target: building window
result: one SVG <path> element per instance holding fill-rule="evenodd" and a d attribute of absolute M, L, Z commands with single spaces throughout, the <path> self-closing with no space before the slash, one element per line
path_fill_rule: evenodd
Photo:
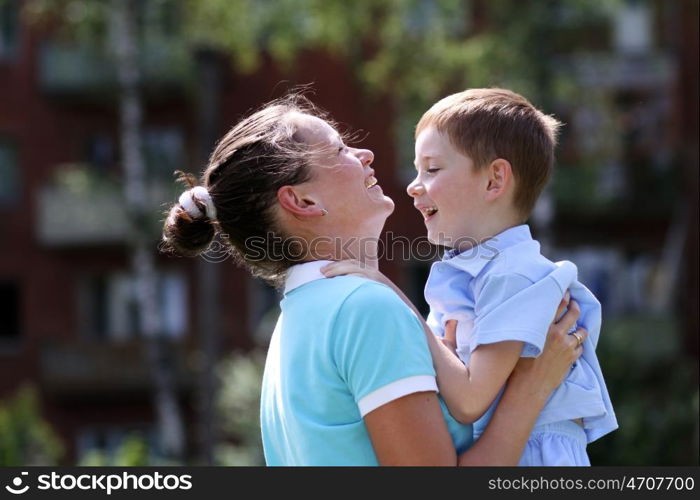
<path fill-rule="evenodd" d="M 0 322 L 0 343 L 5 344 L 14 344 L 19 340 L 21 332 L 20 323 L 20 293 L 18 283 L 10 281 L 0 281 L 0 317 L 3 319 Z"/>
<path fill-rule="evenodd" d="M 104 275 L 90 276 L 83 281 L 80 293 L 80 307 L 81 329 L 85 337 L 93 339 L 113 341 L 128 341 L 138 338 L 139 327 L 136 291 L 136 282 L 128 273 L 114 273 Z M 185 276 L 178 272 L 164 272 L 157 277 L 158 315 L 161 321 L 161 331 L 167 337 L 179 340 L 184 334 L 188 325 L 187 289 Z"/>
<path fill-rule="evenodd" d="M 638 0 L 627 0 L 623 3 L 623 7 L 617 11 L 614 21 L 614 40 L 617 51 L 624 54 L 643 54 L 649 52 L 653 44 L 652 14 L 651 7 L 648 3 Z"/>
<path fill-rule="evenodd" d="M 108 172 L 116 162 L 116 153 L 114 141 L 110 135 L 103 133 L 99 133 L 90 136 L 87 141 L 86 146 L 86 157 L 87 161 L 97 172 L 104 173 Z"/>
<path fill-rule="evenodd" d="M 19 171 L 17 159 L 17 149 L 15 143 L 9 139 L 0 136 L 0 180 L 0 206 L 5 206 L 14 204 L 18 202 L 20 198 L 19 187 Z"/>
<path fill-rule="evenodd" d="M 14 59 L 17 53 L 19 25 L 19 4 L 18 0 L 0 0 L 0 60 L 7 59 Z"/>
<path fill-rule="evenodd" d="M 181 129 L 177 127 L 151 127 L 144 130 L 143 147 L 145 164 L 150 179 L 156 182 L 166 182 L 171 186 L 173 179 L 173 172 L 176 170 L 182 170 L 186 164 L 185 159 L 184 136 Z"/>

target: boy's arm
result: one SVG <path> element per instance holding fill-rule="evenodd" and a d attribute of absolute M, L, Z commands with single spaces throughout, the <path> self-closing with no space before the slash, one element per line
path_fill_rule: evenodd
<path fill-rule="evenodd" d="M 557 317 L 568 308 L 566 314 L 557 322 L 550 325 L 549 332 L 541 355 L 537 358 L 521 358 L 509 378 L 503 395 L 495 412 L 483 434 L 472 447 L 459 457 L 459 465 L 466 466 L 473 465 L 508 466 L 517 464 L 526 442 L 541 411 L 552 392 L 562 381 L 568 372 L 572 363 L 583 351 L 582 346 L 567 333 L 572 326 L 576 324 L 580 311 L 578 304 L 567 296 L 560 302 Z M 574 353 L 570 359 L 557 358 L 557 353 Z M 588 334 L 580 328 L 575 332 L 584 340 Z M 564 365 L 556 366 L 560 361 L 564 361 Z M 573 345 L 577 347 L 571 352 Z"/>
<path fill-rule="evenodd" d="M 463 423 L 468 423 L 476 421 L 483 415 L 494 400 L 512 372 L 522 353 L 523 341 L 504 341 L 496 343 L 481 345 L 471 354 L 466 370 L 468 379 L 466 384 L 442 383 L 438 369 L 438 386 L 445 401 L 452 415 L 459 421 Z M 457 322 L 453 320 L 446 325 L 446 338 L 449 331 L 456 329 Z"/>
<path fill-rule="evenodd" d="M 547 326 L 551 323 L 556 307 L 561 297 L 551 296 L 552 308 L 542 308 L 541 302 L 550 303 L 550 294 L 544 294 L 541 285 L 535 285 L 525 276 L 515 273 L 501 273 L 488 276 L 475 293 L 475 307 L 476 321 L 469 340 L 471 353 L 468 365 L 469 382 L 467 386 L 441 384 L 440 375 L 438 371 L 438 384 L 453 415 L 462 422 L 472 422 L 481 417 L 495 399 L 521 356 L 535 356 L 540 353 L 544 343 Z M 456 325 L 446 325 L 446 337 L 455 337 Z"/>

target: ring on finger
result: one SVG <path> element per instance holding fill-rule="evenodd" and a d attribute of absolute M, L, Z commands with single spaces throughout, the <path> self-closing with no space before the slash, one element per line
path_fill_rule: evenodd
<path fill-rule="evenodd" d="M 575 347 L 578 347 L 582 345 L 583 341 L 584 340 L 582 335 L 577 332 L 573 332 L 572 334 L 577 340 L 577 346 Z"/>

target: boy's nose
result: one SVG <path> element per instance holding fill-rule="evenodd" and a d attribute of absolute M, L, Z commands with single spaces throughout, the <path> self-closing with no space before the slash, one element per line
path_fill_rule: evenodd
<path fill-rule="evenodd" d="M 408 195 L 415 198 L 415 197 L 419 196 L 424 193 L 424 188 L 422 184 L 418 180 L 416 177 L 407 187 L 407 191 Z"/>
<path fill-rule="evenodd" d="M 356 155 L 361 162 L 363 166 L 368 166 L 372 163 L 374 159 L 374 155 L 372 151 L 367 149 L 357 149 Z"/>

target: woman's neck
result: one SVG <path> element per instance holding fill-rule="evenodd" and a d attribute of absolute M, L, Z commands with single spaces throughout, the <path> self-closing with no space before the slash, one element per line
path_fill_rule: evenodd
<path fill-rule="evenodd" d="M 332 237 L 329 236 L 325 237 L 318 237 L 311 239 L 308 243 L 308 256 L 309 260 L 331 260 L 335 261 L 344 260 L 353 260 L 361 262 L 373 269 L 378 269 L 379 252 L 378 237 L 342 237 L 338 236 Z"/>

